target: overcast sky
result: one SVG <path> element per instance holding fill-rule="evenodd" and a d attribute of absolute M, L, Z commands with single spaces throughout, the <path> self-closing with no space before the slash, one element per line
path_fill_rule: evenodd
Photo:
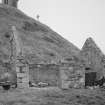
<path fill-rule="evenodd" d="M 58 33 L 67 39 L 71 42 L 75 44 L 77 47 L 81 48 L 83 45 L 86 39 L 87 38 L 91 36 L 95 41 L 104 53 L 105 53 L 105 0 L 19 0 L 19 9 L 20 9 L 28 15 L 36 19 L 36 15 L 38 14 L 40 15 L 40 19 L 39 20 L 43 23 L 47 24 L 49 26 Z"/>

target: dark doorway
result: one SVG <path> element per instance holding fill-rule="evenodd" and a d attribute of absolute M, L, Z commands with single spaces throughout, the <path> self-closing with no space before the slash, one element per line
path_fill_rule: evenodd
<path fill-rule="evenodd" d="M 92 69 L 90 67 L 86 67 L 85 70 L 87 71 Z"/>
<path fill-rule="evenodd" d="M 95 85 L 96 77 L 96 72 L 87 72 L 89 73 L 85 73 L 85 86 L 94 86 Z"/>

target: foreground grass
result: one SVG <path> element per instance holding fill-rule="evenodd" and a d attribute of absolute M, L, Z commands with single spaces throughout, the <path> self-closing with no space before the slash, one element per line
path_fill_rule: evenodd
<path fill-rule="evenodd" d="M 96 90 L 80 89 L 61 90 L 57 88 L 50 88 L 38 89 L 30 88 L 32 89 L 27 89 L 23 90 L 21 89 L 11 90 L 7 92 L 7 91 L 0 90 L 0 105 L 105 105 L 105 91 L 103 90 L 98 89 Z"/>

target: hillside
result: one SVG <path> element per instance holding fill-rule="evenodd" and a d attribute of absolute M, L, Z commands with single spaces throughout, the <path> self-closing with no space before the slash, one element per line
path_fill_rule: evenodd
<path fill-rule="evenodd" d="M 66 58 L 64 57 L 69 58 L 69 56 L 74 55 L 72 56 L 77 56 L 77 55 L 80 50 L 74 45 L 62 37 L 47 26 L 29 17 L 19 10 L 15 8 L 3 5 L 0 5 L 0 60 L 7 60 L 9 59 L 10 51 L 10 44 L 9 40 L 6 36 L 7 33 L 8 35 L 11 31 L 11 26 L 15 25 L 17 30 L 19 34 L 19 35 L 22 45 L 23 53 L 24 55 L 30 63 L 40 62 L 42 61 L 49 62 L 54 61 L 55 63 L 58 59 L 59 60 Z"/>

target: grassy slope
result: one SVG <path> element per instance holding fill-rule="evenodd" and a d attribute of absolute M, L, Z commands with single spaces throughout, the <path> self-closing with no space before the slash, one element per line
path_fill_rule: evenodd
<path fill-rule="evenodd" d="M 44 88 L 39 89 L 35 88 L 37 89 L 33 89 L 19 90 L 20 89 L 15 90 L 11 90 L 7 92 L 2 92 L 4 91 L 0 90 L 0 105 L 105 105 L 105 98 L 104 100 L 105 94 L 105 90 L 101 90 L 97 89 L 96 90 L 80 89 L 75 89 L 65 90 L 63 91 L 57 88 L 48 88 L 42 89 Z"/>
<path fill-rule="evenodd" d="M 58 34 L 50 29 L 49 27 L 29 17 L 23 13 L 21 11 L 14 8 L 8 6 L 0 5 L 0 55 L 1 59 L 8 59 L 8 55 L 10 55 L 10 47 L 8 38 L 5 38 L 5 34 L 6 34 L 10 31 L 10 27 L 11 25 L 15 25 L 16 26 L 21 39 L 21 43 L 23 44 L 23 52 L 26 56 L 29 61 L 32 62 L 39 61 L 37 62 L 44 61 L 52 61 L 50 60 L 56 61 L 59 59 L 66 58 L 72 55 L 77 55 L 80 50 L 75 46 L 71 43 L 66 40 Z"/>

